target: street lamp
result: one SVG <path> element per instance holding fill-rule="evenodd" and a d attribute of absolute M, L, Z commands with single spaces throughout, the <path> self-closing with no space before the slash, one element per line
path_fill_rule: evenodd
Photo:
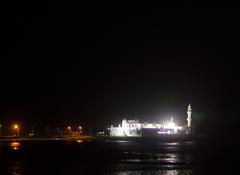
<path fill-rule="evenodd" d="M 82 133 L 82 127 L 80 126 L 78 127 L 79 131 L 79 134 L 81 137 Z"/>
<path fill-rule="evenodd" d="M 19 135 L 19 125 L 15 124 L 13 126 L 14 130 L 16 130 L 17 134 L 18 137 Z"/>
<path fill-rule="evenodd" d="M 67 130 L 69 135 L 71 136 L 72 134 L 70 125 L 69 127 L 68 125 Z"/>

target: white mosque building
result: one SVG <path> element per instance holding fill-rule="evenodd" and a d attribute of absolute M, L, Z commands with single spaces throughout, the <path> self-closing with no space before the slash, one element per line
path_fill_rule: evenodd
<path fill-rule="evenodd" d="M 192 129 L 191 127 L 192 121 L 191 115 L 192 113 L 191 104 L 188 105 L 187 114 L 187 121 L 185 125 L 181 126 L 176 125 L 173 120 L 173 117 L 170 118 L 170 121 L 163 123 L 146 123 L 148 122 L 141 123 L 137 120 L 129 120 L 123 119 L 121 125 L 120 123 L 118 127 L 114 127 L 112 125 L 109 129 L 110 133 L 110 136 L 117 137 L 125 137 L 123 136 L 130 137 L 142 137 L 145 133 L 149 133 L 157 135 L 166 134 L 182 134 L 180 133 L 190 134 Z"/>

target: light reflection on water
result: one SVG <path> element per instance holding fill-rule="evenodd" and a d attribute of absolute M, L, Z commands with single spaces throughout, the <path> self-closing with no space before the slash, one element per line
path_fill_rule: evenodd
<path fill-rule="evenodd" d="M 121 154 L 116 154 L 116 157 L 112 156 L 117 159 L 110 167 L 107 173 L 111 172 L 111 174 L 120 175 L 135 175 L 140 174 L 153 175 L 157 174 L 168 175 L 188 175 L 193 174 L 192 164 L 195 160 L 195 156 L 188 152 L 181 152 L 182 149 L 191 148 L 190 146 L 185 147 L 186 144 L 193 145 L 195 143 L 181 143 L 177 142 L 167 143 L 161 143 L 162 145 L 157 144 L 159 143 L 149 144 L 142 144 L 137 142 L 121 141 L 113 141 L 117 143 L 108 143 L 109 145 L 117 148 L 116 152 Z M 12 172 L 9 174 L 20 175 L 26 171 L 32 171 L 32 169 L 28 170 L 29 166 L 23 159 L 22 162 L 16 162 L 8 164 L 10 168 L 8 172 Z M 25 152 L 26 148 L 24 142 L 15 142 L 6 143 L 10 149 L 20 151 L 12 151 L 13 155 L 22 155 L 18 153 Z M 89 150 L 84 146 L 87 141 L 79 139 L 74 141 L 69 142 L 65 142 L 65 144 L 73 144 L 74 148 L 76 148 L 80 150 L 84 149 Z M 72 166 L 66 164 L 66 169 L 70 166 L 72 170 Z M 98 151 L 94 150 L 100 148 L 96 146 L 93 150 L 97 152 Z M 76 158 L 76 165 L 79 163 Z M 54 142 L 45 142 L 48 144 Z M 80 168 L 78 172 L 83 171 Z M 71 173 L 66 173 L 66 175 L 70 175 Z M 97 153 L 101 156 L 103 154 Z M 58 144 L 61 146 L 63 144 Z M 36 146 L 38 143 L 37 144 L 32 146 Z M 92 150 L 92 147 L 89 148 Z M 88 165 L 91 167 L 91 164 Z M 42 142 L 40 143 L 46 144 Z M 92 144 L 89 146 L 93 146 Z M 66 147 L 67 149 L 70 147 Z M 62 163 L 61 161 L 58 162 Z"/>
<path fill-rule="evenodd" d="M 160 145 L 169 146 L 173 146 L 180 145 L 182 143 L 176 142 L 163 142 L 165 143 L 162 142 L 157 143 Z"/>
<path fill-rule="evenodd" d="M 78 140 L 75 142 L 80 143 L 84 142 L 82 141 L 84 140 Z"/>
<path fill-rule="evenodd" d="M 129 143 L 133 141 L 123 140 L 107 140 L 104 142 L 110 142 L 123 143 Z"/>
<path fill-rule="evenodd" d="M 158 171 L 128 171 L 116 172 L 112 174 L 115 175 L 160 175 L 158 174 L 163 175 L 191 175 L 193 174 L 191 170 L 160 170 Z"/>
<path fill-rule="evenodd" d="M 11 175 L 21 175 L 22 173 L 21 174 L 22 168 L 22 166 L 20 162 L 13 162 L 11 168 L 10 172 L 11 170 Z"/>
<path fill-rule="evenodd" d="M 11 149 L 16 150 L 18 150 L 20 148 L 21 144 L 20 142 L 11 142 L 10 145 Z"/>
<path fill-rule="evenodd" d="M 166 164 L 167 163 L 171 164 L 182 163 L 187 163 L 187 164 L 191 162 L 192 158 L 192 156 L 188 154 L 180 155 L 181 154 L 169 153 L 165 153 L 159 154 L 153 153 L 149 153 L 131 152 L 125 152 L 123 153 L 127 156 L 125 158 L 120 160 L 120 162 L 129 163 L 145 162 L 146 163 L 162 163 Z"/>

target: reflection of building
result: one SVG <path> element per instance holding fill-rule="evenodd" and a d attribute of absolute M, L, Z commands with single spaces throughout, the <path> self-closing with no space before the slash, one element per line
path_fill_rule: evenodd
<path fill-rule="evenodd" d="M 137 120 L 129 120 L 123 119 L 121 125 L 120 123 L 118 127 L 114 127 L 112 125 L 110 129 L 109 127 L 110 132 L 110 136 L 121 136 L 136 137 L 140 137 L 144 135 L 150 135 L 171 134 L 179 134 L 184 132 L 188 134 L 191 133 L 191 121 L 192 121 L 191 117 L 192 109 L 191 111 L 191 106 L 189 103 L 187 114 L 188 114 L 187 121 L 187 127 L 181 126 L 177 126 L 174 122 L 172 116 L 170 121 L 163 123 L 146 123 L 148 122 L 141 123 Z"/>

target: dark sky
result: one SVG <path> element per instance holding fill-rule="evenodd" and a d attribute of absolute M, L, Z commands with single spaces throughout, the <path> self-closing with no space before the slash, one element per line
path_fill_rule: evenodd
<path fill-rule="evenodd" d="M 0 120 L 7 124 L 15 120 L 34 125 L 64 125 L 68 123 L 82 123 L 89 127 L 99 129 L 111 124 L 116 124 L 122 120 L 121 115 L 125 115 L 129 118 L 138 118 L 142 121 L 158 121 L 174 114 L 179 123 L 185 122 L 187 104 L 191 101 L 193 108 L 193 115 L 196 125 L 203 130 L 213 131 L 212 127 L 222 132 L 225 127 L 235 129 L 239 122 L 238 105 L 239 87 L 238 82 L 239 34 L 239 9 L 229 7 L 225 4 L 195 4 L 191 1 L 181 1 L 157 4 L 137 1 L 132 3 L 121 1 L 93 1 L 76 3 L 65 1 L 47 1 L 31 2 L 13 1 L 4 7 L 1 23 L 2 28 L 1 37 L 2 46 L 1 57 Z"/>

